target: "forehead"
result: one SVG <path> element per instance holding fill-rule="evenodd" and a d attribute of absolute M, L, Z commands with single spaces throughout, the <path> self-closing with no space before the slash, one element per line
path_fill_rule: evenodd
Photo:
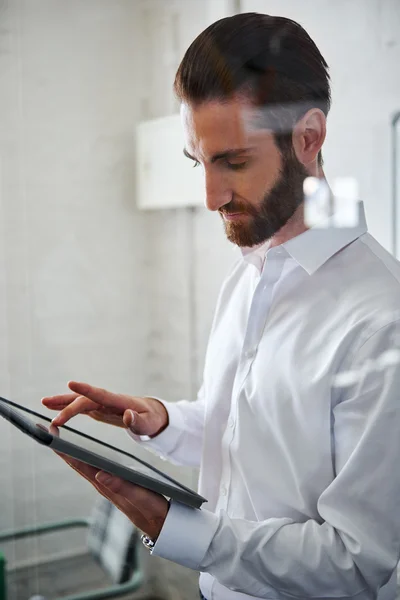
<path fill-rule="evenodd" d="M 261 138 L 271 137 L 271 133 L 266 130 L 256 129 L 254 125 L 259 114 L 259 110 L 251 105 L 248 101 L 240 99 L 234 99 L 227 101 L 208 101 L 196 105 L 184 103 L 181 106 L 181 116 L 183 127 L 186 147 L 189 152 L 207 155 L 225 148 L 246 147 L 260 142 Z"/>

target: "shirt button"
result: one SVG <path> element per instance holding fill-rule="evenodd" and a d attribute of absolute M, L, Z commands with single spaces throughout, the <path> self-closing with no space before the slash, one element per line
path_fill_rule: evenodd
<path fill-rule="evenodd" d="M 253 349 L 249 350 L 248 349 L 245 353 L 245 357 L 248 359 L 252 359 L 255 355 L 256 351 Z"/>
<path fill-rule="evenodd" d="M 220 489 L 221 494 L 222 496 L 226 496 L 227 494 L 227 489 L 223 484 Z"/>
<path fill-rule="evenodd" d="M 228 422 L 228 424 L 229 428 L 233 428 L 234 426 L 234 419 L 231 417 Z"/>

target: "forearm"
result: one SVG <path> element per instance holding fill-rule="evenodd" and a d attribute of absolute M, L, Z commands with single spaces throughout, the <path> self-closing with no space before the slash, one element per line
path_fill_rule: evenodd
<path fill-rule="evenodd" d="M 339 534 L 334 528 L 326 523 L 320 524 L 313 520 L 297 523 L 287 518 L 273 519 L 259 523 L 230 518 L 222 512 L 218 521 L 218 527 L 205 556 L 199 566 L 199 570 L 210 573 L 217 578 L 219 582 L 233 590 L 241 591 L 262 598 L 268 598 L 272 592 L 277 590 L 291 597 L 321 599 L 332 598 L 373 600 L 376 596 L 375 583 L 379 588 L 390 575 L 394 567 L 394 563 L 382 566 L 384 574 L 382 579 L 371 565 L 370 582 L 365 579 L 365 569 L 360 570 L 356 561 L 356 557 L 344 543 Z"/>
<path fill-rule="evenodd" d="M 376 590 L 387 582 L 396 564 L 395 556 L 383 552 L 362 554 L 360 550 L 346 546 L 339 532 L 326 522 L 320 524 L 313 520 L 298 524 L 288 518 L 272 519 L 261 522 L 253 522 L 242 519 L 232 519 L 222 511 L 218 516 L 205 510 L 194 510 L 173 502 L 153 553 L 195 570 L 210 573 L 223 585 L 233 590 L 262 598 L 270 598 L 277 590 L 287 599 L 299 598 L 355 600 L 371 600 L 376 598 Z"/>

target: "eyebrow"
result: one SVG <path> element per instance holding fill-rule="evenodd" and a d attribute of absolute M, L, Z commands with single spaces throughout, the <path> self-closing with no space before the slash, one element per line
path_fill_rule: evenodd
<path fill-rule="evenodd" d="M 217 153 L 212 156 L 210 162 L 214 163 L 219 160 L 224 159 L 230 158 L 234 158 L 243 154 L 247 153 L 254 149 L 251 147 L 247 147 L 249 148 L 229 149 L 222 152 Z M 184 148 L 183 153 L 186 157 L 192 160 L 196 161 L 198 160 L 188 152 L 186 148 Z"/>

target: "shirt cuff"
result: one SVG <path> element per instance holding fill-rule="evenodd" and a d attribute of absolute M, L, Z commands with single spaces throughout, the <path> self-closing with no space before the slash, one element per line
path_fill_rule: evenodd
<path fill-rule="evenodd" d="M 164 405 L 168 413 L 169 423 L 165 430 L 153 438 L 145 435 L 138 435 L 134 433 L 129 429 L 126 430 L 130 437 L 145 447 L 153 450 L 162 458 L 168 458 L 176 448 L 184 428 L 184 420 L 182 412 L 176 403 L 163 401 L 163 400 L 153 397 Z"/>
<path fill-rule="evenodd" d="M 218 516 L 208 510 L 191 508 L 178 502 L 171 501 L 169 510 L 163 526 L 155 544 L 151 552 L 152 555 L 158 556 L 169 560 L 191 569 L 198 570 L 219 525 L 219 520 Z"/>

